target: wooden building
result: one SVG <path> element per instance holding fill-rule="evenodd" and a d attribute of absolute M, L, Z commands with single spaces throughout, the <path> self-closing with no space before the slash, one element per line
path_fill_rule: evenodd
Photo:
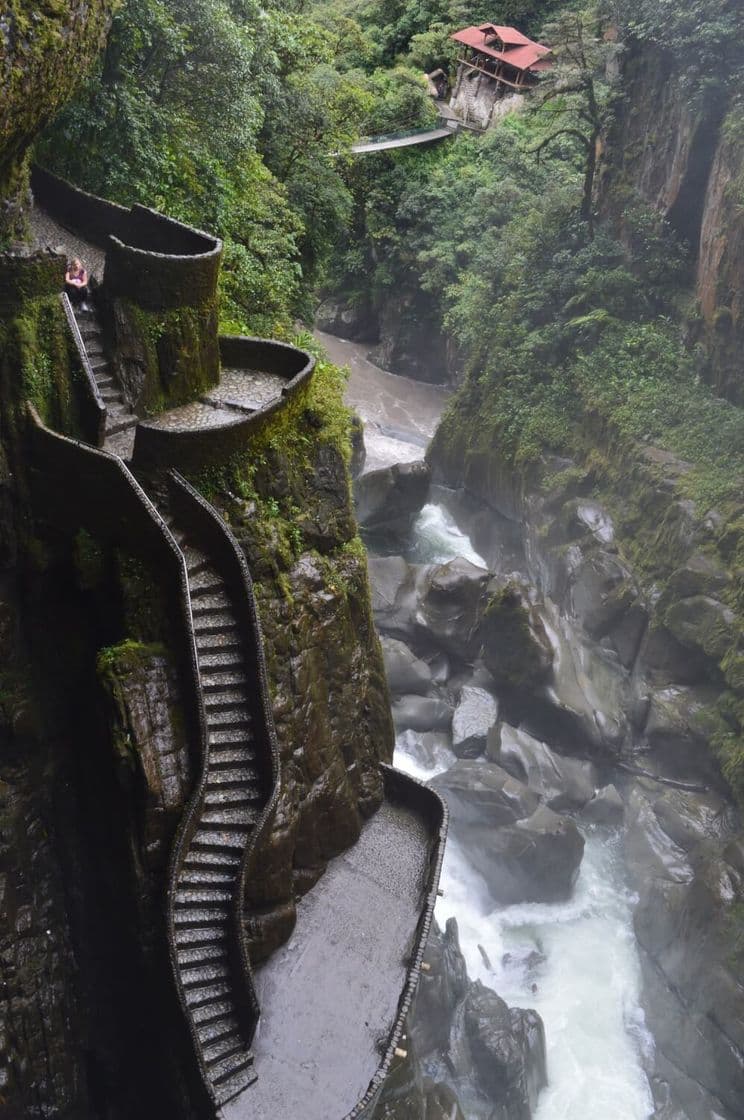
<path fill-rule="evenodd" d="M 482 75 L 496 84 L 501 95 L 509 91 L 524 92 L 533 86 L 541 73 L 552 65 L 550 48 L 532 40 L 514 28 L 487 23 L 478 26 L 468 27 L 453 34 L 452 39 L 462 46 L 458 61 L 459 65 L 458 84 L 466 77 Z"/>

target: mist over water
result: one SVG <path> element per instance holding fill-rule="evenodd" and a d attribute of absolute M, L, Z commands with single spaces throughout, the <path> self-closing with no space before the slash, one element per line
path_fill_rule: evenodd
<path fill-rule="evenodd" d="M 653 1100 L 643 1066 L 643 1052 L 653 1046 L 640 1009 L 640 967 L 632 923 L 632 898 L 626 886 L 619 833 L 589 828 L 584 830 L 586 845 L 578 882 L 571 900 L 558 904 L 526 904 L 495 909 L 480 875 L 473 869 L 464 850 L 450 836 L 441 883 L 444 894 L 437 907 L 437 918 L 442 927 L 449 917 L 456 917 L 469 974 L 496 990 L 510 1006 L 533 1007 L 542 1016 L 546 1029 L 549 1085 L 542 1094 L 533 1120 L 646 1120 L 653 1114 Z M 416 524 L 409 559 L 425 562 L 443 562 L 460 555 L 480 565 L 483 561 L 441 506 L 425 506 Z M 455 762 L 449 751 L 425 757 L 418 753 L 415 738 L 404 734 L 397 739 L 395 765 L 425 781 Z"/>

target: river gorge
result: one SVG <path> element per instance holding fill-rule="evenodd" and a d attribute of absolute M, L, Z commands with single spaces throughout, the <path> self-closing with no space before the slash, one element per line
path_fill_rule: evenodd
<path fill-rule="evenodd" d="M 360 520 L 374 523 L 367 535 L 375 618 L 383 638 L 397 732 L 395 764 L 422 781 L 432 781 L 449 802 L 452 820 L 437 917 L 441 930 L 454 918 L 469 978 L 495 990 L 509 1006 L 535 1009 L 545 1026 L 547 1083 L 533 1103 L 533 1120 L 637 1120 L 685 1117 L 703 1120 L 741 1116 L 741 1037 L 716 1024 L 693 976 L 679 974 L 693 960 L 723 988 L 724 969 L 713 957 L 720 940 L 715 906 L 702 917 L 695 893 L 709 895 L 737 877 L 736 812 L 711 780 L 654 758 L 645 732 L 629 716 L 630 673 L 616 653 L 587 635 L 579 613 L 544 592 L 552 583 L 538 525 L 501 516 L 462 490 L 436 483 L 419 486 L 408 510 L 395 484 L 380 502 L 390 517 L 382 529 L 363 477 L 400 463 L 420 463 L 449 393 L 375 368 L 353 342 L 318 335 L 334 360 L 352 370 L 345 399 L 363 420 L 367 461 L 356 483 Z M 562 816 L 575 819 L 584 842 L 578 876 L 564 899 L 498 902 L 482 873 L 489 858 L 475 847 L 483 833 L 462 823 L 474 806 L 486 823 L 499 798 L 480 788 L 484 772 L 502 763 Z M 549 647 L 550 672 L 535 689 L 534 704 L 491 674 L 473 648 L 456 649 L 458 622 L 447 632 L 426 603 L 426 573 L 465 562 L 474 580 L 485 568 L 496 585 L 518 585 L 534 631 Z M 420 1056 L 423 1076 L 447 1084 L 454 1095 L 452 1115 L 474 1120 L 530 1116 L 525 1104 L 505 1106 L 460 1057 L 463 1028 L 455 1012 L 439 1049 Z M 598 504 L 577 502 L 577 518 L 602 549 L 612 544 L 612 520 Z M 494 707 L 470 712 L 481 745 L 464 742 L 462 704 L 469 688 Z M 437 1006 L 424 995 L 414 1013 L 413 1048 L 427 1028 L 415 1022 Z M 410 1100 L 393 1094 L 385 1116 L 413 1117 Z M 424 663 L 422 687 L 400 666 L 406 643 L 415 668 Z M 570 789 L 588 779 L 583 793 Z M 428 710 L 421 700 L 437 697 Z"/>

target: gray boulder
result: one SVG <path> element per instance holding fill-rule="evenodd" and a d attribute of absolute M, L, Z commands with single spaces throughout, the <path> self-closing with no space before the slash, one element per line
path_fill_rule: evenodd
<path fill-rule="evenodd" d="M 430 468 L 423 460 L 414 463 L 397 464 L 367 473 L 356 479 L 354 486 L 356 513 L 359 524 L 367 530 L 400 534 L 408 532 L 427 498 L 430 482 Z"/>
<path fill-rule="evenodd" d="M 537 795 L 498 766 L 484 762 L 463 760 L 458 762 L 445 773 L 434 778 L 429 784 L 445 798 L 450 810 L 452 831 L 469 842 L 470 828 L 482 828 L 487 831 L 496 830 L 500 825 L 511 824 L 534 813 L 540 803 Z"/>
<path fill-rule="evenodd" d="M 709 596 L 699 595 L 677 601 L 666 611 L 665 620 L 667 628 L 683 646 L 701 650 L 710 658 L 719 660 L 738 639 L 738 631 L 734 612 L 718 600 Z"/>
<path fill-rule="evenodd" d="M 409 639 L 414 635 L 413 617 L 417 601 L 419 585 L 428 569 L 409 564 L 400 556 L 385 557 L 369 557 L 368 568 L 372 606 L 376 624 L 381 632 Z"/>
<path fill-rule="evenodd" d="M 416 613 L 416 621 L 423 639 L 429 641 L 435 649 L 444 649 L 464 661 L 477 656 L 479 644 L 477 633 L 489 578 L 489 572 L 459 557 L 450 562 L 430 568 L 422 584 L 422 592 Z"/>
<path fill-rule="evenodd" d="M 497 722 L 499 709 L 497 700 L 482 688 L 472 687 L 463 687 L 454 713 L 452 725 L 452 749 L 459 758 L 476 758 L 484 752 L 489 731 Z"/>
<path fill-rule="evenodd" d="M 545 1033 L 542 1021 L 535 1011 L 511 1008 L 494 992 L 477 981 L 471 985 L 464 1003 L 464 1024 L 477 1080 L 483 1092 L 496 1107 L 496 1115 L 507 1117 L 511 1120 L 530 1120 L 540 1092 L 547 1085 Z"/>
<path fill-rule="evenodd" d="M 483 613 L 479 634 L 486 668 L 498 684 L 509 688 L 532 689 L 549 679 L 553 663 L 553 651 L 541 619 L 529 602 L 525 589 L 513 581 L 504 586 L 495 581 L 490 584 L 487 604 Z"/>
<path fill-rule="evenodd" d="M 585 842 L 572 820 L 560 816 L 545 806 L 539 806 L 529 818 L 495 829 L 480 825 L 469 828 L 467 837 L 468 853 L 473 865 L 483 878 L 495 903 L 505 905 L 527 902 L 557 902 L 569 898 L 578 876 Z"/>
<path fill-rule="evenodd" d="M 424 732 L 428 731 L 447 730 L 451 727 L 453 711 L 450 705 L 439 699 L 423 697 L 416 695 L 403 695 L 392 704 L 392 712 L 394 724 L 396 731 L 414 730 Z"/>
<path fill-rule="evenodd" d="M 497 761 L 507 770 L 534 790 L 548 806 L 558 812 L 581 809 L 593 796 L 597 785 L 597 774 L 595 766 L 589 762 L 557 755 L 546 745 L 522 730 L 503 724 L 500 730 L 500 740 Z M 493 740 L 488 747 L 493 752 Z"/>
<path fill-rule="evenodd" d="M 425 694 L 429 691 L 432 681 L 432 674 L 427 664 L 418 658 L 409 647 L 399 640 L 383 636 L 381 642 L 389 689 L 393 695 L 408 694 Z"/>
<path fill-rule="evenodd" d="M 596 791 L 592 799 L 585 804 L 581 812 L 581 819 L 589 823 L 611 827 L 618 826 L 623 822 L 625 808 L 622 799 L 614 785 L 610 784 Z"/>

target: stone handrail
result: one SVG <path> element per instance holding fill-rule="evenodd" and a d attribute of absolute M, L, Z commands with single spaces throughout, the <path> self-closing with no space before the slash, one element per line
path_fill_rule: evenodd
<path fill-rule="evenodd" d="M 146 308 L 163 309 L 202 304 L 215 295 L 223 243 L 217 238 L 140 205 L 128 209 L 84 191 L 38 167 L 32 169 L 32 186 L 37 203 L 56 220 L 106 251 L 105 285 L 113 295 L 129 299 Z"/>
<path fill-rule="evenodd" d="M 101 396 L 85 345 L 67 293 L 61 293 L 60 298 L 70 332 L 82 367 L 84 383 L 83 405 L 85 413 L 84 422 L 89 425 L 92 436 L 91 442 L 97 447 L 101 447 L 104 440 L 107 415 L 107 407 Z"/>
<path fill-rule="evenodd" d="M 252 859 L 273 817 L 279 794 L 280 766 L 278 748 L 263 648 L 263 640 L 251 576 L 243 553 L 233 535 L 213 507 L 176 472 L 170 472 L 169 479 L 173 510 L 195 544 L 208 554 L 225 583 L 237 608 L 236 619 L 244 639 L 244 651 L 251 677 L 256 685 L 254 708 L 258 717 L 254 729 L 259 757 L 267 771 L 268 784 L 271 791 L 243 855 L 239 886 L 233 900 L 233 939 L 239 953 L 239 973 L 245 980 L 244 1000 L 248 1010 L 245 1025 L 247 1040 L 251 1042 L 257 1026 L 260 1012 L 242 920 L 247 877 Z M 171 870 L 171 888 L 175 890 L 178 868 L 175 857 Z M 192 814 L 192 832 L 197 823 L 195 810 Z M 196 810 L 198 800 L 196 794 L 192 804 Z"/>
<path fill-rule="evenodd" d="M 30 401 L 27 405 L 32 471 L 32 491 L 35 509 L 41 510 L 44 520 L 69 533 L 71 527 L 83 526 L 114 543 L 145 555 L 169 588 L 178 587 L 178 610 L 170 612 L 176 638 L 174 645 L 180 674 L 187 686 L 183 691 L 192 752 L 199 773 L 204 772 L 207 749 L 206 718 L 201 690 L 187 570 L 183 554 L 158 511 L 120 458 L 47 429 Z M 174 986 L 181 1003 L 179 1022 L 189 1033 L 192 1052 L 198 1053 L 191 1019 L 184 1005 L 174 969 Z M 199 1096 L 205 1093 L 208 1082 L 205 1069 L 200 1068 L 201 1079 L 193 1085 Z"/>
<path fill-rule="evenodd" d="M 398 1006 L 398 1011 L 383 1059 L 364 1096 L 343 1120 L 373 1120 L 374 1111 L 395 1057 L 419 981 L 434 914 L 445 848 L 449 816 L 447 806 L 435 791 L 406 774 L 389 766 L 382 766 L 386 795 L 392 800 L 398 800 L 421 813 L 436 839 L 430 855 L 425 905 L 418 923 L 404 988 Z"/>
<path fill-rule="evenodd" d="M 140 422 L 137 429 L 133 458 L 136 467 L 148 470 L 161 466 L 186 471 L 197 471 L 206 466 L 224 463 L 247 446 L 250 437 L 260 431 L 267 420 L 282 409 L 311 378 L 316 366 L 315 359 L 307 352 L 287 344 L 242 336 L 222 336 L 219 341 L 223 365 L 235 364 L 248 371 L 253 369 L 275 374 L 286 379 L 280 396 L 264 407 L 252 411 L 234 404 L 222 406 L 229 417 L 223 426 L 200 430 L 192 428 L 165 428 L 156 420 Z"/>

